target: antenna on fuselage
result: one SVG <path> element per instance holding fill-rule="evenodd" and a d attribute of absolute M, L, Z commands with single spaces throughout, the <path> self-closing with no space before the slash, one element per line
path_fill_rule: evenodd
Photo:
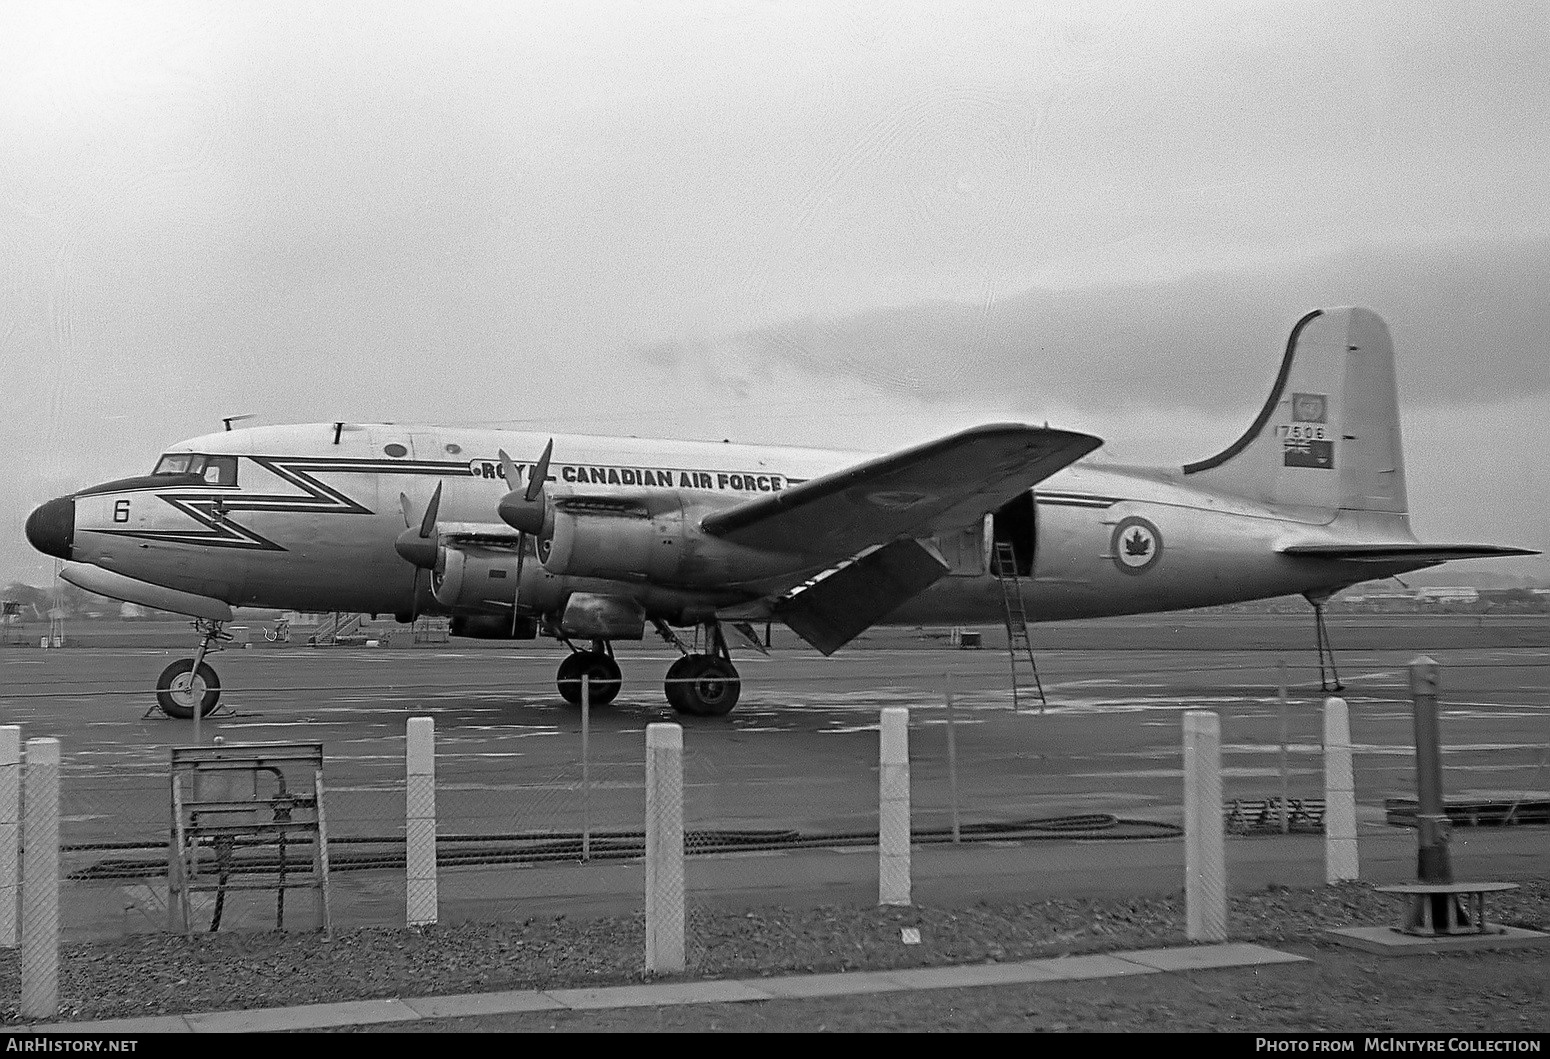
<path fill-rule="evenodd" d="M 231 432 L 233 428 L 234 423 L 250 419 L 255 418 L 257 414 L 252 413 L 242 414 L 221 418 L 227 432 Z"/>
<path fill-rule="evenodd" d="M 339 444 L 344 424 L 343 422 L 334 422 L 334 438 L 333 442 L 336 446 Z"/>

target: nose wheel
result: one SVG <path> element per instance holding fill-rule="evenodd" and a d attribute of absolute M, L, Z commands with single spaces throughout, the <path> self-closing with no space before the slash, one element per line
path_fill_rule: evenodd
<path fill-rule="evenodd" d="M 192 719 L 197 706 L 201 717 L 207 716 L 215 709 L 220 697 L 220 681 L 213 667 L 202 661 L 196 663 L 194 658 L 184 658 L 171 663 L 160 674 L 157 684 L 157 702 L 164 715 L 176 719 Z"/>
<path fill-rule="evenodd" d="M 215 709 L 221 696 L 221 683 L 214 669 L 204 660 L 208 652 L 220 649 L 219 644 L 232 636 L 222 630 L 222 622 L 201 620 L 194 622 L 194 627 L 201 637 L 200 643 L 193 657 L 176 660 L 163 670 L 157 680 L 157 703 L 162 712 L 170 718 L 184 720 L 194 718 L 197 710 L 200 717 L 209 716 Z"/>

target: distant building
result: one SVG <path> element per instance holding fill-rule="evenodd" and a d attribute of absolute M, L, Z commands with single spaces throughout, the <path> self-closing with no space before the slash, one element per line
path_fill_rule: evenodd
<path fill-rule="evenodd" d="M 1468 586 L 1426 586 L 1415 589 L 1415 598 L 1421 603 L 1471 603 L 1478 602 L 1480 595 L 1478 589 Z"/>

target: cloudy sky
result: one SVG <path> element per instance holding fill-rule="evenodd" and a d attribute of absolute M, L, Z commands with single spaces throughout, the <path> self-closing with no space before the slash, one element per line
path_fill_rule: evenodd
<path fill-rule="evenodd" d="M 1397 342 L 1413 521 L 1423 538 L 1550 547 L 1550 7 L 1541 3 L 1382 2 L 753 2 L 276 2 L 0 0 L 0 577 L 44 582 L 53 563 L 30 552 L 21 525 L 35 503 L 96 481 L 149 469 L 162 447 L 247 412 L 267 422 L 382 419 L 887 448 L 981 421 L 1017 418 L 1096 432 L 1113 459 L 1174 464 L 1214 453 L 1239 434 L 1268 392 L 1287 330 L 1309 307 L 1362 303 L 1383 314 Z M 1543 560 L 1479 564 L 1479 569 L 1550 575 Z"/>

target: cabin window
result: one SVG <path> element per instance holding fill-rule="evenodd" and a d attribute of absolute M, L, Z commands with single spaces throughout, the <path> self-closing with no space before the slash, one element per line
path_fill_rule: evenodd
<path fill-rule="evenodd" d="M 212 456 L 207 459 L 202 473 L 206 482 L 213 485 L 228 486 L 235 486 L 237 474 L 237 461 L 235 456 Z"/>

